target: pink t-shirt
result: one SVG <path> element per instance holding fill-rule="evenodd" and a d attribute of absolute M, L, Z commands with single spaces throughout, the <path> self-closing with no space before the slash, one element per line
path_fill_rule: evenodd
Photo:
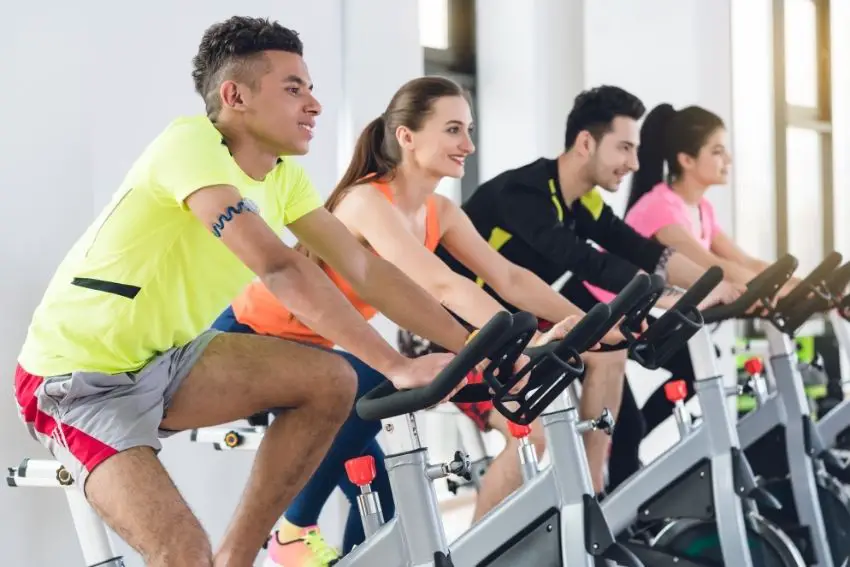
<path fill-rule="evenodd" d="M 717 222 L 713 206 L 706 198 L 702 198 L 698 205 L 701 222 L 701 226 L 693 226 L 687 203 L 665 183 L 659 183 L 639 199 L 626 215 L 624 221 L 644 237 L 651 238 L 661 229 L 668 225 L 677 224 L 687 228 L 703 247 L 709 250 L 715 235 L 721 230 Z M 585 282 L 585 285 L 594 297 L 603 302 L 609 302 L 616 295 Z"/>

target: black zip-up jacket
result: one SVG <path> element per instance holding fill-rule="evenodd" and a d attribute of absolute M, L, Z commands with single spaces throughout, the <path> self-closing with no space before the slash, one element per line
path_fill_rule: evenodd
<path fill-rule="evenodd" d="M 570 208 L 564 202 L 558 179 L 557 160 L 541 158 L 529 164 L 504 172 L 481 185 L 462 207 L 482 237 L 508 260 L 528 269 L 551 285 L 568 271 L 574 279 L 580 279 L 615 293 L 621 291 L 640 269 L 650 273 L 655 271 L 666 248 L 657 242 L 642 236 L 615 215 L 596 189 L 585 195 Z M 493 296 L 509 307 L 494 291 L 440 247 L 436 252 L 454 271 L 476 281 Z M 592 241 L 606 252 L 594 248 Z"/>

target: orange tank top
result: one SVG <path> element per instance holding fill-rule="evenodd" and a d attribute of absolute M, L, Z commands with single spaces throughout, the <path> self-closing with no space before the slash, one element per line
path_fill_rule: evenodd
<path fill-rule="evenodd" d="M 292 315 L 260 281 L 255 280 L 234 300 L 232 307 L 236 318 L 240 323 L 250 326 L 256 333 L 321 345 L 332 349 L 333 343 L 315 332 Z M 325 272 L 339 289 L 367 321 L 377 313 L 376 309 L 361 299 L 346 281 L 328 265 L 323 264 Z M 424 246 L 430 251 L 434 252 L 440 240 L 440 229 L 436 198 L 432 194 L 426 202 L 426 226 Z M 392 204 L 393 198 L 391 188 L 383 183 L 374 182 L 370 184 L 380 190 Z"/>

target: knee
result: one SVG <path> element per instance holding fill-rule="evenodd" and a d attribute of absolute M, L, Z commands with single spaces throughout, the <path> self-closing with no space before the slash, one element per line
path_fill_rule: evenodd
<path fill-rule="evenodd" d="M 317 389 L 317 397 L 321 402 L 320 406 L 326 408 L 328 413 L 341 419 L 347 416 L 353 404 L 357 389 L 357 375 L 352 366 L 347 360 L 340 356 L 334 356 L 326 371 L 323 382 L 324 386 L 319 393 Z"/>

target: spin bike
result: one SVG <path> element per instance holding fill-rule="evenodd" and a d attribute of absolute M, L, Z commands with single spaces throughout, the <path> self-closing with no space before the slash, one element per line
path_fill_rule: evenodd
<path fill-rule="evenodd" d="M 369 456 L 352 459 L 345 464 L 350 481 L 361 488 L 358 505 L 367 539 L 338 562 L 336 567 L 351 567 L 363 565 L 454 567 L 517 565 L 587 567 L 594 564 L 587 549 L 632 567 L 644 567 L 617 544 L 594 497 L 580 497 L 572 502 L 563 497 L 568 484 L 591 486 L 580 432 L 612 426 L 611 417 L 579 422 L 576 410 L 564 403 L 562 395 L 571 382 L 585 371 L 579 353 L 597 343 L 618 319 L 609 306 L 601 303 L 588 312 L 563 340 L 541 348 L 526 348 L 537 328 L 537 320 L 528 313 L 498 313 L 429 387 L 398 392 L 387 382 L 357 401 L 357 410 L 362 419 L 381 420 L 387 443 L 386 467 L 396 503 L 396 516 L 384 523 L 378 497 L 369 487 L 375 475 L 375 461 Z M 559 429 L 558 443 L 552 443 L 552 466 L 529 480 L 450 547 L 446 539 L 432 482 L 450 473 L 464 475 L 470 462 L 461 454 L 460 462 L 432 465 L 427 462 L 427 450 L 420 445 L 414 413 L 436 404 L 482 359 L 489 359 L 483 383 L 466 386 L 453 401 L 480 401 L 493 398 L 494 406 L 521 429 L 546 411 L 557 407 L 558 416 L 547 427 L 547 435 Z M 618 297 L 624 311 L 645 296 L 649 289 L 648 275 L 636 278 Z M 531 359 L 520 372 L 513 373 L 513 364 L 524 351 Z M 559 453 L 562 446 L 574 444 L 578 459 L 566 459 Z M 524 455 L 533 454 L 533 448 L 525 444 Z"/>
<path fill-rule="evenodd" d="M 529 420 L 521 403 L 519 410 L 511 410 L 498 400 L 494 400 L 494 407 L 509 419 L 512 434 L 520 439 L 520 453 L 524 483 L 451 545 L 452 557 L 459 566 L 494 566 L 525 565 L 586 567 L 610 561 L 620 565 L 649 565 L 614 539 L 610 521 L 595 496 L 589 476 L 582 434 L 589 429 L 600 429 L 599 422 L 610 421 L 603 430 L 610 434 L 614 424 L 607 412 L 600 419 L 580 422 L 576 407 L 565 390 L 542 411 L 542 421 L 551 463 L 549 467 L 539 471 L 533 448 L 527 438 Z M 656 358 L 660 363 L 688 341 L 701 326 L 701 322 L 687 317 L 722 278 L 722 272 L 710 271 L 672 308 L 641 335 L 628 329 L 638 329 L 664 289 L 664 280 L 658 276 L 639 275 L 608 305 L 611 313 L 609 324 L 624 320 L 620 327 L 627 341 L 621 345 L 612 345 L 601 350 L 629 349 L 633 354 Z"/>
<path fill-rule="evenodd" d="M 837 340 L 840 350 L 844 357 L 850 357 L 850 294 L 845 295 L 845 289 L 848 282 L 838 276 L 831 279 L 826 288 L 821 290 L 824 296 L 828 298 L 830 306 L 827 316 Z M 820 438 L 826 447 L 833 449 L 839 446 L 850 446 L 850 400 L 844 400 L 831 409 L 817 422 L 816 427 Z M 850 467 L 847 463 L 828 460 L 825 463 L 829 472 L 845 484 L 850 484 Z M 850 266 L 849 262 L 842 269 Z"/>
<path fill-rule="evenodd" d="M 738 392 L 728 392 L 716 364 L 715 350 L 708 330 L 702 326 L 704 322 L 741 316 L 763 299 L 773 297 L 790 278 L 797 264 L 793 258 L 785 257 L 751 280 L 745 293 L 735 303 L 709 308 L 701 313 L 695 308 L 687 312 L 681 324 L 701 326 L 687 344 L 694 364 L 696 394 L 704 416 L 699 424 L 693 424 L 684 404 L 686 391 L 684 382 L 672 383 L 665 392 L 675 403 L 674 414 L 679 425 L 680 441 L 620 485 L 602 501 L 602 508 L 611 529 L 621 537 L 623 545 L 647 565 L 655 567 L 702 567 L 724 565 L 731 567 L 802 567 L 805 563 L 801 554 L 787 534 L 760 514 L 760 510 L 779 506 L 779 502 L 759 486 L 741 447 L 735 423 L 727 408 L 726 396 Z M 633 349 L 632 358 L 651 370 L 659 367 L 651 353 Z"/>
<path fill-rule="evenodd" d="M 768 347 L 768 380 L 764 375 L 764 367 L 759 358 L 749 359 L 745 367 L 750 377 L 749 386 L 756 401 L 756 408 L 741 418 L 738 427 L 741 442 L 756 474 L 764 479 L 763 486 L 781 502 L 782 509 L 766 511 L 765 515 L 792 537 L 808 564 L 823 567 L 836 567 L 847 564 L 850 553 L 850 498 L 839 482 L 827 471 L 840 466 L 811 419 L 810 410 L 792 341 L 795 332 L 811 317 L 831 307 L 830 285 L 838 285 L 838 279 L 848 280 L 846 271 L 836 271 L 842 256 L 833 252 L 791 292 L 774 306 L 764 303 L 765 314 L 760 316 L 768 321 L 765 330 Z"/>

